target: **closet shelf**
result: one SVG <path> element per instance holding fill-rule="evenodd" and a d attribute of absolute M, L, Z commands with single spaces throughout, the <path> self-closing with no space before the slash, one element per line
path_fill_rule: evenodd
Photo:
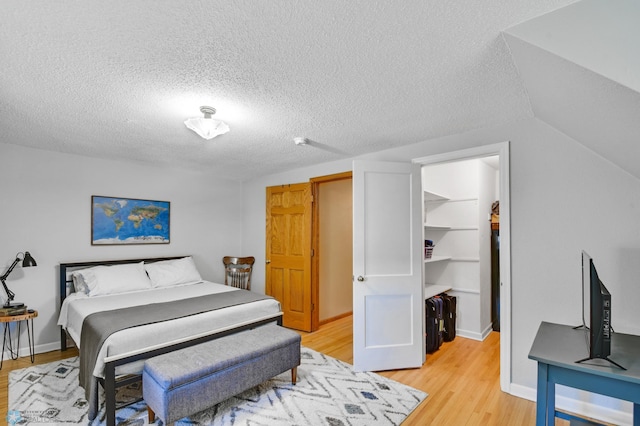
<path fill-rule="evenodd" d="M 451 258 L 451 256 L 432 256 L 431 258 L 427 259 L 424 260 L 424 263 L 432 263 L 437 262 L 450 260 Z"/>
<path fill-rule="evenodd" d="M 433 192 L 427 191 L 423 191 L 424 193 L 424 200 L 427 201 L 445 201 L 449 200 L 449 198 L 445 196 Z"/>
<path fill-rule="evenodd" d="M 472 202 L 477 203 L 479 198 L 451 198 L 437 194 L 425 191 L 424 194 L 424 199 L 425 203 L 437 203 L 452 202 L 450 203 L 457 202 Z"/>
<path fill-rule="evenodd" d="M 445 226 L 429 224 L 424 224 L 425 228 L 429 230 L 449 230 L 452 228 L 449 226 Z"/>
<path fill-rule="evenodd" d="M 475 231 L 479 230 L 479 226 L 455 226 L 437 225 L 425 223 L 424 225 L 425 229 L 430 230 L 435 230 L 456 231 Z"/>
<path fill-rule="evenodd" d="M 424 263 L 431 263 L 444 261 L 459 262 L 465 262 L 476 263 L 480 262 L 480 259 L 476 257 L 465 257 L 445 256 L 433 256 L 428 259 L 424 259 Z"/>
<path fill-rule="evenodd" d="M 449 292 L 462 293 L 473 295 L 480 295 L 480 290 L 470 287 L 461 287 L 454 284 L 441 284 L 425 283 L 424 288 L 425 299 L 431 296 L 439 294 L 449 291 Z"/>
<path fill-rule="evenodd" d="M 444 285 L 430 284 L 425 284 L 424 289 L 424 296 L 425 300 L 429 298 L 445 292 L 451 290 L 451 286 Z"/>

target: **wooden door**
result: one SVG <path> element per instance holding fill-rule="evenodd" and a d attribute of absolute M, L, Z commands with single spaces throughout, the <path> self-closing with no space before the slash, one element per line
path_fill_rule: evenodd
<path fill-rule="evenodd" d="M 312 224 L 312 191 L 311 183 L 299 183 L 266 188 L 266 279 L 265 288 L 266 294 L 273 296 L 281 303 L 283 314 L 283 326 L 304 331 L 311 331 L 312 304 L 311 299 L 311 246 Z"/>
<path fill-rule="evenodd" d="M 395 163 L 364 161 L 353 161 L 353 271 L 355 278 L 353 284 L 353 337 L 354 369 L 358 371 L 381 370 L 420 367 L 425 359 L 424 332 L 424 315 L 425 309 L 422 282 L 422 207 L 420 166 L 408 163 Z"/>

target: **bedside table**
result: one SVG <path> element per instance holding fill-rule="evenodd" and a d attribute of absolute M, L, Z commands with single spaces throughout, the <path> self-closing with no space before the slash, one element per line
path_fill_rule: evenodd
<path fill-rule="evenodd" d="M 0 316 L 0 321 L 4 326 L 3 344 L 2 355 L 0 359 L 0 368 L 1 370 L 4 359 L 5 348 L 9 350 L 12 359 L 15 360 L 18 358 L 20 346 L 20 337 L 21 325 L 23 321 L 26 322 L 29 342 L 30 359 L 33 364 L 35 358 L 34 347 L 33 318 L 38 317 L 38 311 L 34 311 L 32 312 L 26 312 L 20 315 L 6 316 Z M 17 331 L 18 335 L 15 349 L 14 351 L 11 335 L 11 323 L 15 322 L 18 322 Z"/>

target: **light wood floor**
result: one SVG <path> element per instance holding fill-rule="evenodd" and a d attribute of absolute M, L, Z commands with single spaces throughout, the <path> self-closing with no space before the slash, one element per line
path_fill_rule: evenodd
<path fill-rule="evenodd" d="M 515 397 L 500 391 L 499 382 L 499 333 L 493 333 L 483 342 L 458 337 L 452 342 L 446 343 L 436 352 L 427 356 L 427 361 L 420 369 L 398 370 L 379 373 L 382 375 L 426 392 L 430 395 L 409 417 L 403 425 L 535 425 L 535 406 L 533 402 Z M 319 331 L 311 333 L 302 333 L 302 345 L 352 364 L 352 318 L 349 316 L 321 326 Z M 0 375 L 0 423 L 6 418 L 8 398 L 8 371 L 31 366 L 28 356 L 17 360 L 5 360 Z M 56 351 L 36 355 L 36 364 L 45 363 L 77 355 L 74 349 L 64 352 Z M 556 425 L 568 425 L 566 421 L 556 420 Z"/>
<path fill-rule="evenodd" d="M 397 370 L 378 373 L 385 376 L 430 394 L 405 421 L 402 426 L 419 425 L 535 425 L 535 403 L 501 392 L 499 382 L 499 333 L 494 332 L 483 342 L 457 337 L 451 342 L 445 342 L 439 350 L 432 354 L 428 354 L 426 363 L 419 369 Z M 352 341 L 352 317 L 347 317 L 322 326 L 319 331 L 312 333 L 302 333 L 302 344 L 306 346 L 349 363 L 353 362 Z M 558 422 L 559 426 L 569 422 Z"/>

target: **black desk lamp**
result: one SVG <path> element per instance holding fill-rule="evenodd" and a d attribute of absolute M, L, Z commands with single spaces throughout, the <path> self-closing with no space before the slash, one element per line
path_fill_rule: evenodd
<path fill-rule="evenodd" d="M 18 258 L 21 252 L 17 253 L 16 258 L 5 274 L 0 277 L 0 281 L 1 281 L 7 296 L 7 300 L 3 306 L 3 308 L 17 308 L 24 307 L 24 303 L 17 302 L 13 302 L 14 297 L 15 293 L 10 290 L 7 286 L 5 281 L 17 264 L 18 262 L 22 260 L 22 267 L 38 266 L 35 260 L 27 250 L 23 255 L 22 259 Z"/>

